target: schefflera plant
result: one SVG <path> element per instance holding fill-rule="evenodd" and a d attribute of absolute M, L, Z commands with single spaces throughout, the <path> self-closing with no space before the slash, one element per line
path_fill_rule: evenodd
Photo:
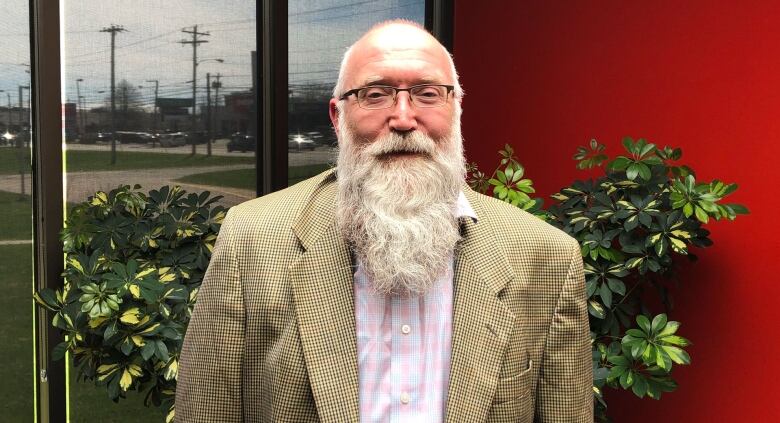
<path fill-rule="evenodd" d="M 738 214 L 748 214 L 747 208 L 738 204 L 721 204 L 722 200 L 737 189 L 737 185 L 719 181 L 697 182 L 695 172 L 688 166 L 674 164 L 682 158 L 682 149 L 667 147 L 660 148 L 644 139 L 634 140 L 627 137 L 622 141 L 627 154 L 609 160 L 603 145 L 592 139 L 587 146 L 578 148 L 574 158 L 579 169 L 604 168 L 604 174 L 596 179 L 578 180 L 551 197 L 556 201 L 547 210 L 541 209 L 541 199 L 528 197 L 533 190 L 531 183 L 518 184 L 517 169 L 522 169 L 509 146 L 500 151 L 501 160 L 498 168 L 489 179 L 471 164 L 469 183 L 475 190 L 492 195 L 531 212 L 579 240 L 583 257 L 591 334 L 597 421 L 608 421 L 603 393 L 604 387 L 630 390 L 639 397 L 661 398 L 662 393 L 674 391 L 678 387 L 671 374 L 674 365 L 688 364 L 692 361 L 685 349 L 692 343 L 676 333 L 681 323 L 669 320 L 666 313 L 654 315 L 642 292 L 654 289 L 667 311 L 673 307 L 667 285 L 674 279 L 680 262 L 675 257 L 686 257 L 694 262 L 696 258 L 689 247 L 707 247 L 713 244 L 704 226 L 711 219 L 735 219 Z"/>
<path fill-rule="evenodd" d="M 116 402 L 130 391 L 144 392 L 146 406 L 168 407 L 166 421 L 172 421 L 179 353 L 186 328 L 226 209 L 216 203 L 221 197 L 212 197 L 209 192 L 187 193 L 179 187 L 165 187 L 145 193 L 126 185 L 106 193 L 99 192 L 71 209 L 61 236 L 66 254 L 64 285 L 61 290 L 43 289 L 34 295 L 36 302 L 54 313 L 52 324 L 63 332 L 66 340 L 53 348 L 53 359 L 62 359 L 67 351 L 72 355 L 79 379 L 105 387 L 108 397 Z"/>

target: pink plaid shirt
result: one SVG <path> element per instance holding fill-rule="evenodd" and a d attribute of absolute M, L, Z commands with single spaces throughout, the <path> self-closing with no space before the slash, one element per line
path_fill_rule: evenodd
<path fill-rule="evenodd" d="M 354 278 L 354 287 L 357 339 L 360 422 L 414 422 L 435 423 L 444 421 L 449 378 L 453 307 L 453 264 L 424 297 L 385 296 L 375 292 L 363 269 L 362 264 L 358 261 Z M 461 191 L 457 205 L 457 216 L 476 219 L 476 215 Z"/>

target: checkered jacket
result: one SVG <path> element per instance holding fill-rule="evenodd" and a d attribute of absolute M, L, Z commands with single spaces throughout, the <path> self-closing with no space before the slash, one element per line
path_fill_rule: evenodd
<path fill-rule="evenodd" d="M 353 286 L 350 251 L 334 225 L 335 173 L 332 169 L 292 187 L 231 208 L 223 224 L 181 351 L 175 413 L 177 422 L 357 422 L 359 409 Z M 447 422 L 592 422 L 592 371 L 582 262 L 578 243 L 563 232 L 517 208 L 462 187 L 479 220 L 462 220 L 462 240 L 455 254 L 455 289 L 450 380 L 446 408 Z"/>

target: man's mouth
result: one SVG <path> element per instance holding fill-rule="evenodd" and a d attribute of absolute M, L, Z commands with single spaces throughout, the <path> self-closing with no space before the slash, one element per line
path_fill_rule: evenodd
<path fill-rule="evenodd" d="M 389 160 L 409 158 L 418 158 L 425 157 L 429 156 L 425 153 L 417 151 L 405 150 L 399 150 L 395 151 L 387 152 L 381 154 L 377 156 L 378 159 L 383 160 Z"/>

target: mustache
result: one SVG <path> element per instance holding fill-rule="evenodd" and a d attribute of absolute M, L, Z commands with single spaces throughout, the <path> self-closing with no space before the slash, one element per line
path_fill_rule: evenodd
<path fill-rule="evenodd" d="M 403 134 L 396 132 L 392 132 L 384 136 L 365 146 L 363 153 L 375 157 L 398 153 L 413 153 L 431 156 L 435 153 L 436 147 L 436 143 L 433 139 L 418 131 Z"/>

